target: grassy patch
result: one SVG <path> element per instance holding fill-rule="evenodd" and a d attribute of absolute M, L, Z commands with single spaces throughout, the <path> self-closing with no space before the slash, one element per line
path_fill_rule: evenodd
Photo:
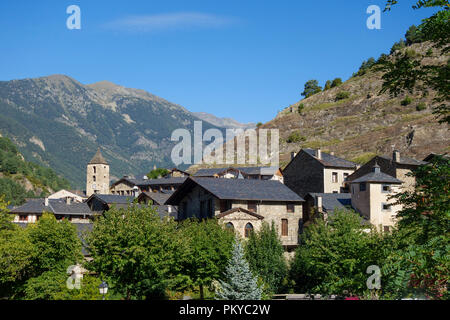
<path fill-rule="evenodd" d="M 364 164 L 366 163 L 374 157 L 377 155 L 374 153 L 369 152 L 360 155 L 350 160 L 353 162 L 360 164 Z"/>

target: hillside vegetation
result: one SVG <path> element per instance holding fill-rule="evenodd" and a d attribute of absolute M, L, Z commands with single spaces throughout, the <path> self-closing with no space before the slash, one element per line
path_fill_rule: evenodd
<path fill-rule="evenodd" d="M 25 198 L 42 197 L 47 195 L 55 191 L 65 188 L 69 188 L 69 182 L 57 175 L 52 169 L 43 167 L 31 162 L 25 161 L 23 157 L 19 152 L 16 146 L 8 138 L 0 137 L 0 197 L 3 196 L 5 200 L 9 202 L 13 205 L 21 205 L 25 200 Z"/>

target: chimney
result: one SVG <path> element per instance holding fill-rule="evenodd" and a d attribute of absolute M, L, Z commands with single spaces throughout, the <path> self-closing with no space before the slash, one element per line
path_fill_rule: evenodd
<path fill-rule="evenodd" d="M 333 157 L 335 154 L 334 152 L 330 152 L 330 153 Z"/>
<path fill-rule="evenodd" d="M 399 161 L 400 163 L 400 152 L 398 150 L 394 150 L 393 155 L 393 161 L 398 163 Z"/>
<path fill-rule="evenodd" d="M 66 204 L 69 205 L 72 203 L 72 198 L 70 197 L 66 197 Z"/>
<path fill-rule="evenodd" d="M 295 152 L 291 152 L 291 160 L 292 160 L 296 157 L 297 153 Z"/>
<path fill-rule="evenodd" d="M 317 208 L 319 212 L 323 212 L 323 203 L 322 198 L 323 197 L 319 196 L 315 199 L 317 199 Z"/>
<path fill-rule="evenodd" d="M 322 153 L 320 148 L 319 149 L 318 148 L 316 152 L 316 156 L 318 159 L 322 159 Z"/>
<path fill-rule="evenodd" d="M 381 172 L 380 167 L 376 162 L 374 166 L 372 169 L 373 172 L 375 173 L 379 173 Z"/>
<path fill-rule="evenodd" d="M 170 205 L 168 205 L 168 213 L 172 213 L 172 206 Z"/>
<path fill-rule="evenodd" d="M 44 200 L 44 205 L 47 206 L 49 205 L 49 199 L 46 197 Z"/>

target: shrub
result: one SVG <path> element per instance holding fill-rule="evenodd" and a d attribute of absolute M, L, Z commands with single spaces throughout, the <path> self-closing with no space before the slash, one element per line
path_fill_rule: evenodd
<path fill-rule="evenodd" d="M 336 78 L 332 81 L 331 85 L 331 89 L 332 88 L 336 87 L 342 84 L 343 83 L 341 78 Z"/>
<path fill-rule="evenodd" d="M 416 107 L 416 110 L 419 111 L 425 110 L 427 108 L 425 103 L 423 102 L 419 103 Z"/>
<path fill-rule="evenodd" d="M 407 96 L 406 95 L 405 99 L 402 100 L 401 103 L 402 106 L 406 106 L 412 103 L 413 99 L 411 97 Z"/>
<path fill-rule="evenodd" d="M 288 136 L 287 140 L 287 143 L 295 143 L 303 141 L 306 141 L 306 137 L 302 136 L 300 133 L 300 131 L 296 131 L 292 133 Z"/>
<path fill-rule="evenodd" d="M 343 91 L 339 92 L 336 96 L 336 101 L 347 99 L 350 97 L 350 93 L 346 91 Z"/>
<path fill-rule="evenodd" d="M 298 107 L 298 113 L 301 114 L 304 108 L 304 104 L 300 104 Z"/>

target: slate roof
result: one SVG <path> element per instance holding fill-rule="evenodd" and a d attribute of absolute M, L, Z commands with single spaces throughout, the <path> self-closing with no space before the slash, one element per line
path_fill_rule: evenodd
<path fill-rule="evenodd" d="M 121 181 L 125 181 L 134 186 L 148 186 L 169 185 L 181 185 L 185 181 L 187 177 L 168 177 L 170 178 L 152 179 L 142 179 L 122 178 L 111 185 L 115 185 Z"/>
<path fill-rule="evenodd" d="M 178 203 L 186 192 L 196 185 L 198 185 L 212 194 L 219 199 L 224 200 L 240 200 L 263 201 L 301 202 L 305 200 L 299 196 L 285 185 L 277 181 L 271 180 L 232 179 L 202 178 L 204 177 L 189 177 L 186 181 L 166 202 L 166 204 L 178 205 Z"/>
<path fill-rule="evenodd" d="M 381 183 L 402 184 L 403 182 L 402 181 L 382 172 L 371 172 L 367 174 L 350 182 L 351 183 L 362 183 L 366 182 L 379 183 Z"/>
<path fill-rule="evenodd" d="M 143 194 L 152 200 L 153 200 L 154 204 L 159 205 L 164 205 L 165 203 L 170 197 L 173 193 L 174 192 L 170 193 L 156 192 L 144 192 L 141 194 Z"/>
<path fill-rule="evenodd" d="M 313 157 L 326 167 L 356 169 L 357 165 L 356 163 L 340 158 L 322 151 L 321 154 L 321 159 L 316 158 L 316 150 L 312 149 L 311 149 L 306 148 L 301 150 L 305 152 L 308 154 Z"/>
<path fill-rule="evenodd" d="M 396 163 L 405 165 L 409 165 L 418 166 L 427 164 L 427 162 L 425 161 L 417 160 L 412 158 L 401 156 L 400 157 L 400 162 L 396 162 Z M 389 160 L 393 162 L 392 156 L 383 155 L 378 157 L 382 158 L 386 160 Z"/>
<path fill-rule="evenodd" d="M 90 197 L 96 197 L 106 204 L 127 204 L 131 202 L 136 198 L 132 196 L 119 195 L 101 194 L 94 194 Z"/>
<path fill-rule="evenodd" d="M 219 174 L 229 169 L 235 169 L 249 175 L 271 175 L 275 174 L 278 170 L 280 168 L 276 167 L 223 167 L 219 168 L 216 168 L 200 169 L 193 175 L 196 177 L 211 177 L 217 174 Z"/>
<path fill-rule="evenodd" d="M 48 206 L 45 206 L 45 199 L 30 199 L 23 205 L 15 208 L 9 213 L 16 214 L 41 214 L 45 211 L 55 214 L 70 215 L 91 215 L 92 212 L 86 203 L 76 203 L 66 204 L 65 200 L 55 199 L 48 199 Z"/>
<path fill-rule="evenodd" d="M 313 198 L 322 197 L 322 206 L 323 210 L 327 212 L 331 212 L 335 210 L 336 209 L 345 209 L 349 207 L 347 206 L 351 206 L 351 194 L 349 193 L 337 193 L 339 194 L 331 193 L 309 193 Z"/>
<path fill-rule="evenodd" d="M 101 153 L 100 149 L 99 147 L 96 153 L 89 163 L 90 164 L 108 164 Z"/>

